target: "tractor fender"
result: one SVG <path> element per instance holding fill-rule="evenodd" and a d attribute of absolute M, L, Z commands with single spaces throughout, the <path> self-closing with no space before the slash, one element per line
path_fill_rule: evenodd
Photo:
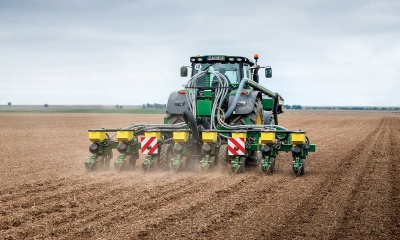
<path fill-rule="evenodd" d="M 172 92 L 169 97 L 167 105 L 167 112 L 170 114 L 182 114 L 184 111 L 189 109 L 187 102 L 186 95 L 184 94 L 179 94 L 177 90 L 176 92 Z"/>
<path fill-rule="evenodd" d="M 253 111 L 255 102 L 257 97 L 261 99 L 262 99 L 262 95 L 261 92 L 257 91 L 253 91 L 249 94 L 245 95 L 240 95 L 237 103 L 235 108 L 233 112 L 233 114 L 248 114 Z M 230 107 L 233 101 L 235 96 L 230 96 L 229 99 L 228 108 Z"/>

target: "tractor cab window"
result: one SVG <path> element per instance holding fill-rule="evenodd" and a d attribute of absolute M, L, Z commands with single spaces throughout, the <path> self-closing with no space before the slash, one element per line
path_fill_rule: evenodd
<path fill-rule="evenodd" d="M 246 78 L 250 78 L 251 74 L 250 73 L 250 66 L 248 64 L 244 64 L 243 67 L 243 77 Z"/>
<path fill-rule="evenodd" d="M 240 81 L 240 64 L 236 63 L 195 63 L 193 69 L 193 75 L 205 70 L 211 72 L 218 72 L 226 77 L 230 84 L 238 84 Z M 206 86 L 205 81 L 205 74 L 197 79 L 196 84 L 199 87 Z M 211 75 L 211 81 L 217 80 L 217 79 L 216 75 L 212 74 Z"/>

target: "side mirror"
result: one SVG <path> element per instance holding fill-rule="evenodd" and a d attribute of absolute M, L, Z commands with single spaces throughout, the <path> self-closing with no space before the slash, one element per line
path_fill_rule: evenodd
<path fill-rule="evenodd" d="M 181 66 L 180 73 L 181 77 L 187 77 L 188 73 L 188 71 L 187 67 L 183 66 L 182 68 Z"/>
<path fill-rule="evenodd" d="M 267 78 L 271 78 L 272 76 L 272 68 L 270 67 L 266 67 L 265 70 L 265 77 Z"/>

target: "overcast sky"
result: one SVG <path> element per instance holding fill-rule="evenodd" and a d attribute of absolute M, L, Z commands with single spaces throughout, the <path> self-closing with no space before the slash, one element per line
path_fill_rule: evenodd
<path fill-rule="evenodd" d="M 259 64 L 272 66 L 274 78 L 266 79 L 262 76 L 260 82 L 272 91 L 280 93 L 287 104 L 334 106 L 400 106 L 400 0 L 394 0 L 335 0 L 331 1 L 311 0 L 284 1 L 238 0 L 221 1 L 139 0 L 106 1 L 82 0 L 59 1 L 53 0 L 0 0 L 0 106 L 10 102 L 14 105 L 37 104 L 74 104 L 133 105 L 147 103 L 166 103 L 170 92 L 181 89 L 188 79 L 180 77 L 179 70 L 181 66 L 189 64 L 189 56 L 211 54 L 241 55 L 252 58 L 255 52 L 260 55 Z"/>

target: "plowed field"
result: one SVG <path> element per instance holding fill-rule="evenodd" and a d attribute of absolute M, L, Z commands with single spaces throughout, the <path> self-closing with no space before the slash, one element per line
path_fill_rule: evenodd
<path fill-rule="evenodd" d="M 317 144 L 317 152 L 308 155 L 304 177 L 296 177 L 291 174 L 290 153 L 281 153 L 277 159 L 274 175 L 263 175 L 255 168 L 238 175 L 216 173 L 200 174 L 188 172 L 175 174 L 166 172 L 143 173 L 141 166 L 142 156 L 135 171 L 118 173 L 113 170 L 102 172 L 86 173 L 84 167 L 85 158 L 90 156 L 88 149 L 87 129 L 103 127 L 108 128 L 124 127 L 133 123 L 162 123 L 163 115 L 26 113 L 0 113 L 0 239 L 211 239 L 295 239 L 299 238 L 328 239 L 400 239 L 400 114 L 387 112 L 314 111 L 287 112 L 281 116 L 280 124 L 292 130 L 306 130 L 311 142 Z"/>

